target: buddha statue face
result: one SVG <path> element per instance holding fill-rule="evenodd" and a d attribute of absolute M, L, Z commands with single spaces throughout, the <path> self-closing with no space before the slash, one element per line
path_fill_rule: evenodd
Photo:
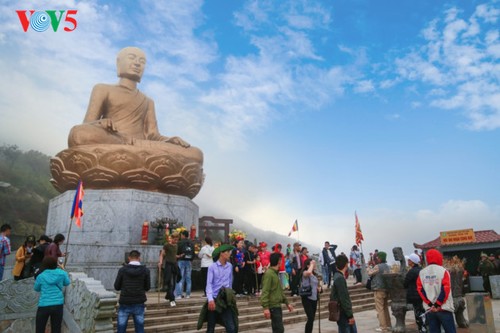
<path fill-rule="evenodd" d="M 119 52 L 117 56 L 117 71 L 118 77 L 123 78 L 127 78 L 134 81 L 140 82 L 142 76 L 144 71 L 146 62 L 146 58 L 145 54 L 141 49 L 134 47 L 126 47 Z"/>

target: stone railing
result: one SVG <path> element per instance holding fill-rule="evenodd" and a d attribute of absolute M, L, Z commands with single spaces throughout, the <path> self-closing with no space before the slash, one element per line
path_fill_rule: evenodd
<path fill-rule="evenodd" d="M 15 281 L 12 279 L 0 281 L 0 333 L 35 332 L 35 319 L 39 297 L 39 293 L 34 291 L 34 278 L 30 278 L 19 281 Z"/>
<path fill-rule="evenodd" d="M 66 288 L 65 307 L 73 321 L 71 322 L 66 322 L 70 332 L 74 332 L 78 330 L 83 333 L 98 332 L 106 332 L 113 333 L 113 328 L 112 317 L 115 312 L 115 308 L 117 303 L 117 296 L 114 292 L 106 291 L 100 281 L 90 278 L 85 273 L 78 273 L 70 273 L 72 284 Z"/>
<path fill-rule="evenodd" d="M 117 302 L 117 295 L 113 292 L 107 291 L 100 282 L 82 273 L 70 273 L 71 284 L 65 289 L 65 300 L 63 326 L 63 332 L 76 333 L 113 333 L 113 325 L 112 320 Z M 35 320 L 39 297 L 39 293 L 34 291 L 34 279 L 30 278 L 19 281 L 5 280 L 0 282 L 0 333 L 6 333 L 35 332 Z"/>

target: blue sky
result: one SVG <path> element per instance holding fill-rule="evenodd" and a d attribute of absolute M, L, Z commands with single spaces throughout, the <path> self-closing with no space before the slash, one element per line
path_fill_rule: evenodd
<path fill-rule="evenodd" d="M 115 56 L 126 45 L 142 47 L 149 59 L 140 89 L 155 100 L 160 130 L 166 136 L 178 135 L 205 152 L 206 183 L 194 201 L 200 206 L 200 214 L 245 220 L 262 228 L 287 234 L 296 218 L 299 222 L 300 240 L 321 245 L 326 238 L 347 251 L 354 242 L 354 213 L 356 209 L 365 235 L 365 251 L 402 246 L 408 253 L 414 242 L 422 243 L 438 237 L 440 231 L 466 228 L 495 229 L 500 219 L 499 178 L 500 84 L 500 1 L 487 1 L 207 1 L 3 1 L 0 10 L 0 68 L 4 78 L 0 84 L 0 143 L 16 144 L 25 149 L 35 149 L 53 155 L 65 148 L 69 128 L 82 121 L 92 86 L 98 82 L 116 83 Z M 23 30 L 15 10 L 77 9 L 77 28 L 72 32 Z"/>

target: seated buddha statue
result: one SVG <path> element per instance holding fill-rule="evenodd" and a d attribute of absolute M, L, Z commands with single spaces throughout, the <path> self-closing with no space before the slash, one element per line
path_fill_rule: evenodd
<path fill-rule="evenodd" d="M 153 100 L 136 88 L 141 79 L 146 65 L 146 57 L 143 51 L 135 47 L 126 47 L 117 54 L 117 74 L 119 78 L 118 84 L 98 84 L 94 86 L 83 123 L 72 128 L 68 138 L 68 149 L 60 153 L 51 160 L 52 183 L 58 190 L 63 191 L 72 187 L 75 179 L 87 177 L 87 188 L 142 188 L 167 193 L 172 189 L 174 193 L 187 193 L 192 198 L 199 190 L 203 181 L 202 169 L 203 153 L 198 148 L 193 147 L 181 138 L 164 136 L 159 133 Z M 133 171 L 123 170 L 126 159 Z M 190 189 L 180 189 L 182 186 Z M 117 158 L 121 164 L 116 163 Z"/>
<path fill-rule="evenodd" d="M 144 140 L 170 143 L 187 148 L 191 146 L 179 137 L 170 137 L 162 136 L 158 130 L 154 102 L 136 88 L 141 79 L 146 65 L 146 57 L 143 51 L 135 47 L 126 47 L 119 52 L 117 58 L 117 72 L 119 79 L 118 85 L 97 84 L 93 89 L 83 124 L 73 127 L 69 135 L 68 144 L 70 148 L 76 146 L 94 144 L 139 144 Z"/>

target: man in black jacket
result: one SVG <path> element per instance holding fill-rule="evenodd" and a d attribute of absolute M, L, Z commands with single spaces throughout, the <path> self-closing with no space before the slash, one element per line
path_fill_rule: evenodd
<path fill-rule="evenodd" d="M 421 267 L 419 266 L 420 258 L 417 254 L 413 253 L 408 257 L 408 264 L 411 268 L 406 275 L 404 282 L 404 286 L 407 290 L 407 297 L 406 295 L 407 302 L 413 305 L 414 313 L 419 332 L 420 333 L 426 332 L 426 328 L 422 316 L 425 312 L 423 307 L 422 300 L 419 295 L 417 289 L 417 280 Z"/>
<path fill-rule="evenodd" d="M 117 323 L 117 333 L 126 333 L 128 319 L 131 314 L 133 316 L 135 331 L 137 333 L 144 333 L 144 314 L 146 298 L 146 293 L 150 288 L 150 270 L 145 266 L 140 264 L 140 253 L 136 250 L 132 250 L 128 257 L 129 263 L 121 268 L 118 272 L 114 285 L 115 290 L 120 291 L 119 304 Z"/>
<path fill-rule="evenodd" d="M 325 245 L 323 249 L 321 254 L 323 258 L 323 264 L 327 266 L 328 268 L 328 286 L 329 288 L 331 284 L 331 280 L 334 273 L 337 270 L 335 265 L 336 259 L 335 249 L 337 248 L 337 245 L 333 244 L 332 245 L 327 241 L 325 241 Z"/>
<path fill-rule="evenodd" d="M 180 233 L 181 240 L 180 238 L 177 248 L 177 256 L 178 260 L 177 263 L 180 271 L 181 279 L 177 285 L 175 293 L 176 299 L 179 299 L 183 297 L 183 288 L 185 283 L 186 298 L 190 298 L 192 282 L 191 280 L 192 266 L 192 261 L 195 255 L 194 250 L 194 244 L 189 238 L 189 233 L 186 229 Z"/>

